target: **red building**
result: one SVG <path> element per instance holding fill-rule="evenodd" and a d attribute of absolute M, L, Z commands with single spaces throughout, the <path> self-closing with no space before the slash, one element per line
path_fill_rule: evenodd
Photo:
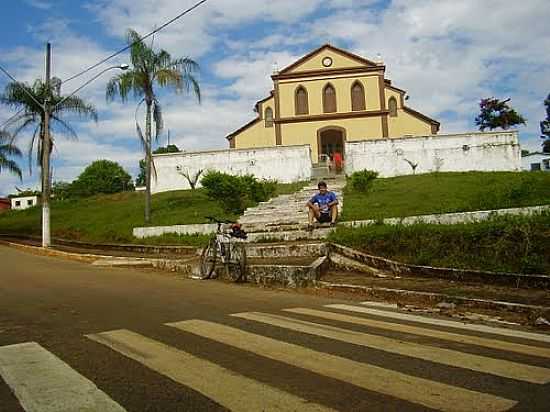
<path fill-rule="evenodd" d="M 4 198 L 0 198 L 0 213 L 2 213 L 11 209 L 11 203 L 10 199 Z"/>

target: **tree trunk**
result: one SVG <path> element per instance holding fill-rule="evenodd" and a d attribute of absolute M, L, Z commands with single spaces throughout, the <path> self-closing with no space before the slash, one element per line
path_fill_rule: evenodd
<path fill-rule="evenodd" d="M 151 151 L 151 119 L 152 101 L 147 100 L 146 103 L 147 107 L 146 116 L 146 123 L 145 138 L 146 142 L 145 146 L 146 152 L 145 163 L 146 161 L 145 176 L 146 187 L 145 212 L 145 223 L 147 224 L 151 223 L 151 162 L 152 158 Z"/>

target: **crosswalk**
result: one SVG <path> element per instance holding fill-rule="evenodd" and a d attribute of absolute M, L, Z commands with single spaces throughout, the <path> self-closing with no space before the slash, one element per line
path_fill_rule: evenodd
<path fill-rule="evenodd" d="M 463 370 L 483 381 L 490 379 L 510 384 L 527 385 L 536 389 L 548 387 L 550 380 L 550 336 L 489 326 L 467 324 L 408 314 L 364 302 L 360 304 L 334 304 L 316 308 L 288 307 L 277 313 L 255 312 L 234 313 L 226 317 L 227 322 L 198 319 L 189 319 L 158 325 L 182 338 L 176 347 L 128 329 L 113 330 L 85 335 L 88 340 L 202 395 L 231 411 L 332 411 L 335 405 L 311 394 L 284 390 L 275 382 L 268 382 L 243 374 L 199 356 L 185 344 L 192 335 L 238 351 L 245 352 L 290 369 L 297 368 L 320 377 L 358 388 L 367 397 L 375 393 L 424 408 L 448 411 L 502 411 L 518 407 L 519 400 L 509 391 L 488 390 L 483 386 L 452 384 L 425 373 L 420 376 L 407 370 L 361 360 L 345 351 L 338 353 L 339 345 L 346 345 L 359 354 L 373 351 L 419 362 L 428 370 L 434 365 L 450 374 Z M 0 347 L 0 375 L 17 399 L 22 409 L 28 412 L 125 411 L 125 406 L 62 360 L 35 341 Z M 330 352 L 307 346 L 311 338 L 332 342 Z M 306 337 L 297 343 L 285 333 Z M 258 332 L 266 328 L 275 332 L 269 336 Z"/>

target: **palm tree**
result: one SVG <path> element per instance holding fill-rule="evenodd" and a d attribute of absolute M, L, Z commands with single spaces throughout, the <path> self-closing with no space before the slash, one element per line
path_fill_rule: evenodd
<path fill-rule="evenodd" d="M 21 170 L 15 162 L 7 157 L 19 156 L 18 157 L 22 155 L 20 150 L 16 146 L 11 143 L 11 137 L 5 130 L 0 130 L 0 172 L 5 169 L 16 175 L 22 180 L 22 174 Z"/>
<path fill-rule="evenodd" d="M 127 35 L 127 41 L 130 46 L 130 52 L 132 68 L 126 72 L 113 77 L 108 83 L 106 91 L 106 97 L 109 102 L 119 96 L 123 102 L 127 102 L 130 92 L 139 100 L 136 113 L 143 102 L 146 106 L 145 138 L 136 119 L 136 129 L 145 151 L 145 178 L 146 190 L 145 213 L 145 223 L 151 223 L 151 172 L 152 166 L 151 144 L 152 140 L 151 136 L 152 120 L 155 124 L 155 139 L 157 139 L 163 127 L 162 109 L 154 89 L 154 85 L 173 88 L 177 92 L 185 91 L 194 93 L 200 103 L 200 86 L 194 75 L 199 69 L 198 63 L 189 58 L 181 58 L 173 59 L 166 50 L 154 51 L 152 47 L 147 45 L 142 41 L 140 36 L 136 31 L 129 29 Z"/>
<path fill-rule="evenodd" d="M 62 96 L 52 83 L 46 83 L 37 79 L 32 86 L 25 83 L 16 82 L 9 83 L 0 97 L 0 103 L 8 106 L 17 111 L 15 116 L 11 118 L 6 127 L 14 139 L 27 130 L 32 131 L 31 140 L 28 151 L 30 173 L 32 173 L 32 153 L 36 151 L 38 164 L 41 165 L 42 185 L 43 229 L 43 246 L 48 247 L 50 243 L 49 229 L 50 225 L 49 199 L 50 193 L 50 157 L 57 133 L 62 132 L 70 138 L 77 139 L 77 134 L 64 117 L 73 113 L 83 118 L 90 118 L 97 121 L 97 112 L 95 108 L 80 98 L 74 95 Z M 46 104 L 50 115 L 46 127 L 46 118 L 44 108 Z M 46 141 L 46 129 L 50 138 Z"/>
<path fill-rule="evenodd" d="M 97 122 L 97 112 L 94 106 L 75 96 L 64 97 L 58 93 L 52 85 L 48 85 L 38 78 L 32 86 L 25 83 L 17 82 L 9 83 L 0 97 L 0 103 L 19 111 L 7 124 L 5 129 L 10 131 L 14 139 L 28 129 L 32 129 L 32 136 L 28 152 L 30 170 L 32 173 L 32 153 L 36 151 L 38 165 L 41 165 L 44 131 L 44 122 L 45 116 L 43 108 L 46 99 L 50 109 L 50 119 L 49 124 L 51 144 L 49 149 L 50 153 L 55 142 L 55 137 L 58 132 L 65 133 L 69 138 L 78 139 L 75 131 L 68 123 L 64 116 L 71 114 L 75 114 L 82 118 L 90 118 Z"/>

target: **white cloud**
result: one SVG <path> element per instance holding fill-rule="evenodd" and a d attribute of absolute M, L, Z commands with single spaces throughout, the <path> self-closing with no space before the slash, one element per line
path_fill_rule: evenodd
<path fill-rule="evenodd" d="M 275 61 L 280 69 L 327 41 L 372 59 L 380 51 L 387 66 L 387 77 L 409 92 L 411 107 L 441 120 L 444 132 L 458 132 L 472 129 L 480 98 L 492 96 L 503 98 L 511 97 L 513 106 L 528 118 L 528 128 L 520 127 L 523 142 L 532 150 L 540 148 L 537 125 L 544 116 L 543 100 L 550 91 L 550 45 L 550 11 L 545 0 L 532 0 L 526 3 L 511 3 L 507 1 L 396 0 L 388 4 L 371 0 L 280 0 L 271 3 L 249 0 L 211 1 L 168 27 L 155 37 L 154 46 L 165 48 L 175 56 L 190 56 L 203 65 L 203 104 L 198 106 L 190 97 L 161 92 L 166 128 L 171 130 L 172 142 L 187 150 L 228 147 L 224 136 L 255 117 L 252 108 L 255 102 L 268 94 L 273 86 L 270 77 Z M 92 160 L 103 157 L 118 161 L 135 172 L 142 151 L 135 133 L 134 118 L 135 102 L 105 104 L 104 85 L 115 71 L 104 74 L 78 94 L 93 102 L 100 110 L 100 122 L 76 122 L 80 138 L 78 143 L 60 140 L 56 155 L 56 174 L 70 181 Z M 196 0 L 98 0 L 89 7 L 108 33 L 117 37 L 122 47 L 126 28 L 131 27 L 144 34 L 180 12 Z M 29 29 L 35 38 L 53 40 L 54 74 L 63 79 L 98 61 L 113 51 L 92 39 L 74 32 L 74 21 L 55 19 Z M 2 60 L 10 64 L 18 78 L 29 81 L 42 76 L 44 50 L 25 47 L 7 49 L 3 45 Z M 64 86 L 62 92 L 67 93 L 109 65 L 123 62 L 124 56 Z M 13 179 L 3 174 L 0 178 L 0 192 L 13 183 Z M 8 115 L 0 109 L 0 121 Z M 312 15 L 325 17 L 313 19 Z"/>
<path fill-rule="evenodd" d="M 47 10 L 51 9 L 52 5 L 50 2 L 42 0 L 24 0 L 24 2 L 33 7 L 43 10 Z"/>

